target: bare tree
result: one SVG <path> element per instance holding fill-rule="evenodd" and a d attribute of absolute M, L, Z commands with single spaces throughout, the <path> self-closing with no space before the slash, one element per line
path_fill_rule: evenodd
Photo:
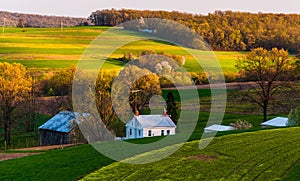
<path fill-rule="evenodd" d="M 263 120 L 266 121 L 267 119 L 267 114 L 270 101 L 274 98 L 274 96 L 285 88 L 289 85 L 289 81 L 293 72 L 293 64 L 288 52 L 283 49 L 279 50 L 276 47 L 269 51 L 262 48 L 253 49 L 244 59 L 238 60 L 236 66 L 240 71 L 240 73 L 248 79 L 256 82 L 256 85 L 247 91 L 244 95 L 263 109 Z"/>

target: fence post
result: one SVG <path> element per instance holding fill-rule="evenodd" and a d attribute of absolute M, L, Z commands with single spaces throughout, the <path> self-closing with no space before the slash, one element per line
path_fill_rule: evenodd
<path fill-rule="evenodd" d="M 6 139 L 4 142 L 4 150 L 5 152 L 7 148 L 6 145 Z"/>

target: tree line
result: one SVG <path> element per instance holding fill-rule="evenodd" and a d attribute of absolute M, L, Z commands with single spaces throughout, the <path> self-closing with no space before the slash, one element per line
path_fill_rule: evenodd
<path fill-rule="evenodd" d="M 90 22 L 85 18 L 79 18 L 67 17 L 53 16 L 39 15 L 33 14 L 13 13 L 4 11 L 0 11 L 0 20 L 1 26 L 22 27 L 57 27 L 61 26 L 62 23 L 64 27 L 65 26 L 69 26 L 88 25 Z"/>
<path fill-rule="evenodd" d="M 248 51 L 254 48 L 263 47 L 267 49 L 271 49 L 275 47 L 279 49 L 283 48 L 287 50 L 291 53 L 299 53 L 300 49 L 299 41 L 300 39 L 300 32 L 298 31 L 300 27 L 300 15 L 296 14 L 291 14 L 255 13 L 224 11 L 216 11 L 207 15 L 183 13 L 175 11 L 169 12 L 165 11 L 135 10 L 124 9 L 118 10 L 112 9 L 110 10 L 106 9 L 96 11 L 91 14 L 88 19 L 92 21 L 97 26 L 113 26 L 132 20 L 150 18 L 157 18 L 171 20 L 178 22 L 190 28 L 200 35 L 214 50 L 233 51 Z"/>

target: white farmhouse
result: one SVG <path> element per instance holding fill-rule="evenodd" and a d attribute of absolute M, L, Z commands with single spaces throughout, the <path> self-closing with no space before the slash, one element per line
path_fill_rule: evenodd
<path fill-rule="evenodd" d="M 126 125 L 126 138 L 129 139 L 140 138 L 158 136 L 171 135 L 175 135 L 175 132 L 176 126 L 174 123 L 167 114 L 165 111 L 164 114 L 160 115 L 139 115 L 138 111 L 137 110 L 135 114 L 133 117 Z"/>

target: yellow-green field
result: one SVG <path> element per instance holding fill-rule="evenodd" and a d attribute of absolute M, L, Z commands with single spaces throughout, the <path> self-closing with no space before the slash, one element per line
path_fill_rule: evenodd
<path fill-rule="evenodd" d="M 22 64 L 29 68 L 63 68 L 77 63 L 80 59 L 85 50 L 93 40 L 103 32 L 109 28 L 107 27 L 69 27 L 62 30 L 59 28 L 28 28 L 24 29 L 20 28 L 5 28 L 5 32 L 0 34 L 0 62 L 17 62 Z M 169 54 L 184 55 L 187 61 L 186 62 L 185 67 L 188 71 L 199 72 L 199 66 L 196 60 L 188 54 L 180 47 L 157 41 L 149 40 L 141 41 L 131 43 L 118 49 L 111 57 L 116 58 L 122 57 L 126 53 L 132 52 L 137 54 L 144 50 L 154 50 L 157 52 L 164 52 Z M 236 71 L 234 64 L 238 57 L 245 55 L 245 52 L 214 52 L 224 71 Z M 111 69 L 118 69 L 122 67 L 123 63 L 117 61 L 111 60 L 104 65 L 104 68 Z"/>

